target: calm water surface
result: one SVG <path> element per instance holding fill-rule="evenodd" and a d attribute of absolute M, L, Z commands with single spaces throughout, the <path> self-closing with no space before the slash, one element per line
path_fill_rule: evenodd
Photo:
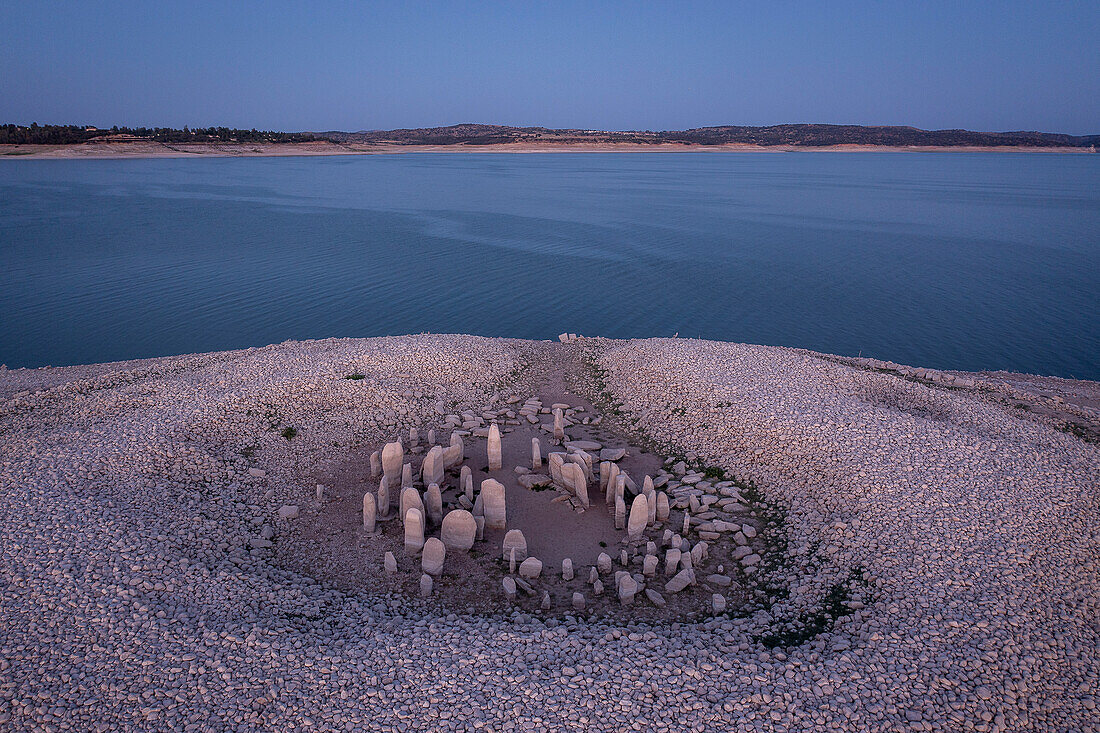
<path fill-rule="evenodd" d="M 1100 157 L 1089 154 L 684 154 L 416 154 L 365 157 L 92 161 L 0 160 L 0 360 L 10 367 L 83 363 L 244 347 L 294 339 L 436 331 L 551 339 L 561 331 L 617 337 L 685 336 L 791 346 L 941 368 L 1013 370 L 1100 379 Z"/>

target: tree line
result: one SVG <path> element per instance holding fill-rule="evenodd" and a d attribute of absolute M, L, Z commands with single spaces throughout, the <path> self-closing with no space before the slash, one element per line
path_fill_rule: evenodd
<path fill-rule="evenodd" d="M 186 126 L 182 129 L 154 127 L 124 127 L 115 126 L 109 129 L 75 125 L 40 125 L 33 123 L 29 126 L 10 124 L 0 125 L 0 144 L 33 144 L 56 145 L 81 143 L 97 138 L 115 135 L 127 135 L 164 143 L 210 142 L 283 143 L 310 142 L 318 138 L 308 133 L 289 133 L 251 129 L 249 130 L 223 127 L 191 128 Z"/>

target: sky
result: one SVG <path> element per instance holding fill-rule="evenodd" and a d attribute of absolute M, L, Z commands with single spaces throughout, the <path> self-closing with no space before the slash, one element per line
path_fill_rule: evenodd
<path fill-rule="evenodd" d="M 844 1 L 664 2 L 331 2 L 327 1 L 117 2 L 4 2 L 0 32 L 0 122 L 148 126 L 223 126 L 294 131 L 385 129 L 473 122 L 592 129 L 676 129 L 723 124 L 762 125 L 799 122 L 910 125 L 928 129 L 1031 130 L 1077 134 L 1100 134 L 1100 2 L 957 2 L 848 2 Z"/>

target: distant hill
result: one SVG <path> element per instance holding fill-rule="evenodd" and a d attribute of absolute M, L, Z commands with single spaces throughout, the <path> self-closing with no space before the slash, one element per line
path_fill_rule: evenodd
<path fill-rule="evenodd" d="M 843 145 L 871 145 L 897 147 L 1001 147 L 1012 146 L 1035 147 L 1088 147 L 1100 143 L 1100 135 L 1081 136 L 1027 131 L 1009 132 L 977 132 L 965 130 L 925 130 L 904 126 L 875 126 L 808 124 L 793 124 L 762 127 L 726 126 L 696 128 L 680 131 L 605 131 L 471 124 L 467 123 L 443 127 L 349 132 L 332 131 L 312 133 L 317 137 L 344 143 L 414 145 L 496 145 L 512 143 L 593 143 L 676 144 L 710 146 L 732 144 L 816 147 Z"/>

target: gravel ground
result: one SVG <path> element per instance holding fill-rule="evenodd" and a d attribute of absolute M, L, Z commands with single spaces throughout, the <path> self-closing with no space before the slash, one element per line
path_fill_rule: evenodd
<path fill-rule="evenodd" d="M 1087 731 L 1100 729 L 1100 603 L 1098 597 L 1100 446 L 1058 428 L 1054 418 L 999 402 L 989 374 L 962 387 L 789 349 L 679 340 L 583 341 L 558 347 L 590 369 L 592 398 L 621 429 L 695 465 L 719 468 L 758 489 L 757 506 L 771 518 L 761 533 L 773 549 L 758 572 L 752 609 L 691 624 L 535 618 L 503 607 L 499 615 L 460 615 L 407 596 L 344 592 L 278 568 L 255 538 L 270 528 L 275 543 L 293 520 L 278 518 L 280 506 L 308 503 L 313 470 L 447 412 L 498 407 L 547 345 L 459 335 L 288 343 L 258 349 L 67 369 L 0 371 L 0 730 L 878 730 Z"/>

